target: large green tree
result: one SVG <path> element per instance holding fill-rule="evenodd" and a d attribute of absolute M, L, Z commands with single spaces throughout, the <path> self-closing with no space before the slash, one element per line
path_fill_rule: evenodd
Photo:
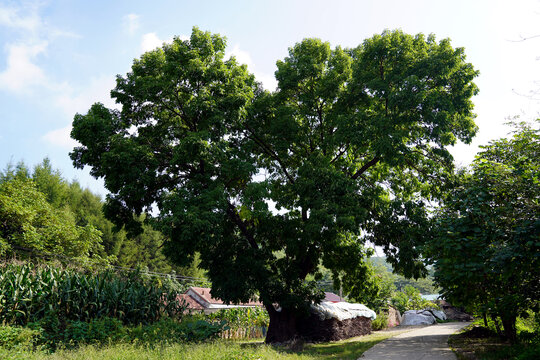
<path fill-rule="evenodd" d="M 385 248 L 392 265 L 410 277 L 425 273 L 417 244 L 422 242 L 428 222 L 423 198 L 437 198 L 452 167 L 452 158 L 446 148 L 459 139 L 468 143 L 476 131 L 471 99 L 478 89 L 472 82 L 477 73 L 466 60 L 462 49 L 452 49 L 449 40 L 435 41 L 434 37 L 412 36 L 393 30 L 372 37 L 353 49 L 331 48 L 329 44 L 316 39 L 307 39 L 289 49 L 289 56 L 277 63 L 278 89 L 274 92 L 263 91 L 245 66 L 238 65 L 234 58 L 224 60 L 225 38 L 195 29 L 189 40 L 176 39 L 136 60 L 127 76 L 119 76 L 111 95 L 121 107 L 120 112 L 95 103 L 86 114 L 74 117 L 72 136 L 82 144 L 70 154 L 76 167 L 90 166 L 93 176 L 102 177 L 109 192 L 105 214 L 131 232 L 140 231 L 141 226 L 133 215 L 157 209 L 160 215 L 148 220 L 167 236 L 164 247 L 173 260 L 185 264 L 197 251 L 212 283 L 212 294 L 228 302 L 240 302 L 259 295 L 270 315 L 268 342 L 288 340 L 298 335 L 299 323 L 310 301 L 320 301 L 323 295 L 314 282 L 305 280 L 310 273 L 317 280 L 320 263 L 336 275 L 359 276 L 367 239 Z"/>
<path fill-rule="evenodd" d="M 434 261 L 436 279 L 443 289 L 443 295 L 454 304 L 466 306 L 471 310 L 500 317 L 507 337 L 512 341 L 516 340 L 516 317 L 531 309 L 538 311 L 540 303 L 540 134 L 538 120 L 535 126 L 523 123 L 517 124 L 517 130 L 511 138 L 497 140 L 482 148 L 472 165 L 471 170 L 462 174 L 459 185 L 449 194 L 436 218 L 437 235 L 430 244 L 431 254 Z"/>

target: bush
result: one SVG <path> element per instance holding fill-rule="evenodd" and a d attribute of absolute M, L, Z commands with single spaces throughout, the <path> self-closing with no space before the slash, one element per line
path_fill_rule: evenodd
<path fill-rule="evenodd" d="M 94 344 L 98 345 L 114 343 L 131 342 L 152 346 L 167 343 L 199 342 L 218 338 L 222 331 L 228 329 L 225 322 L 210 322 L 194 318 L 187 317 L 182 322 L 169 318 L 164 318 L 151 324 L 134 326 L 125 326 L 117 319 L 107 317 L 86 322 L 82 321 L 67 321 L 64 326 L 60 326 L 61 322 L 56 317 L 48 317 L 39 322 L 29 324 L 28 331 L 32 331 L 37 334 L 34 344 L 39 344 L 51 351 L 55 351 L 59 348 L 72 348 L 85 344 L 89 345 Z"/>
<path fill-rule="evenodd" d="M 515 358 L 518 360 L 535 360 L 540 359 L 540 343 L 535 344 L 528 347 L 520 354 Z"/>
<path fill-rule="evenodd" d="M 64 343 L 72 345 L 77 345 L 80 343 L 91 344 L 93 343 L 116 342 L 126 337 L 126 330 L 118 319 L 110 318 L 106 317 L 101 319 L 95 319 L 89 322 L 76 321 L 68 323 L 63 334 Z"/>
<path fill-rule="evenodd" d="M 428 308 L 435 309 L 439 309 L 439 306 L 427 300 L 421 298 L 420 292 L 415 288 L 407 284 L 402 292 L 397 292 L 391 300 L 392 305 L 399 310 L 401 314 L 408 310 L 419 310 Z"/>
<path fill-rule="evenodd" d="M 150 344 L 154 344 L 168 342 L 197 342 L 214 339 L 218 337 L 222 331 L 226 329 L 225 322 L 210 322 L 199 319 L 195 317 L 189 317 L 180 322 L 170 319 L 164 319 L 149 325 L 133 327 L 128 329 L 127 335 L 130 341 Z"/>
<path fill-rule="evenodd" d="M 20 350 L 24 351 L 29 350 L 33 350 L 39 342 L 41 335 L 40 331 L 27 328 L 6 326 L 0 326 L 0 347 L 9 350 Z"/>
<path fill-rule="evenodd" d="M 372 321 L 371 326 L 372 324 L 372 330 L 376 331 L 386 329 L 388 326 L 388 316 L 389 315 L 382 311 L 377 314 L 377 315 L 376 319 Z"/>

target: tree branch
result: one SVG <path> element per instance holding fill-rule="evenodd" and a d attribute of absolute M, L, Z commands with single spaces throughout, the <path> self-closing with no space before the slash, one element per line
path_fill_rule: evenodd
<path fill-rule="evenodd" d="M 247 240 L 250 246 L 254 249 L 259 249 L 259 248 L 254 238 L 252 233 L 250 232 L 245 223 L 240 217 L 237 212 L 234 206 L 229 202 L 228 205 L 227 209 L 227 213 L 230 218 L 239 228 L 242 234 Z"/>
<path fill-rule="evenodd" d="M 336 155 L 330 162 L 331 163 L 333 163 L 338 159 L 348 150 L 349 146 L 350 145 L 347 145 L 337 154 Z"/>
<path fill-rule="evenodd" d="M 255 140 L 255 141 L 263 150 L 265 152 L 277 161 L 285 175 L 290 182 L 292 184 L 296 183 L 295 182 L 291 175 L 288 172 L 284 163 L 283 162 L 275 152 L 261 139 L 256 135 L 254 130 L 252 129 L 247 125 L 246 124 L 246 129 L 250 132 L 251 136 L 251 138 Z"/>
<path fill-rule="evenodd" d="M 351 178 L 354 180 L 355 180 L 359 177 L 366 171 L 371 167 L 375 165 L 380 161 L 380 157 L 377 156 L 365 164 L 354 174 L 353 174 Z"/>

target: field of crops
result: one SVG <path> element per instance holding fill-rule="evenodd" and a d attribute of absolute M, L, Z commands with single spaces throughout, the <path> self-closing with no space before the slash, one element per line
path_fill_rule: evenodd
<path fill-rule="evenodd" d="M 96 273 L 82 273 L 66 269 L 60 269 L 49 266 L 37 266 L 30 264 L 19 265 L 9 264 L 0 267 L 0 323 L 22 325 L 38 321 L 48 316 L 53 316 L 61 321 L 86 321 L 106 317 L 115 318 L 126 324 L 150 323 L 165 315 L 181 314 L 183 309 L 176 299 L 176 293 L 164 293 L 162 289 L 144 284 L 138 279 L 132 276 L 120 276 L 111 271 Z"/>

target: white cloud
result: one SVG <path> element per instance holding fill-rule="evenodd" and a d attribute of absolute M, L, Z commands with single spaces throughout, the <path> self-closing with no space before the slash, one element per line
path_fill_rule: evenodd
<path fill-rule="evenodd" d="M 269 74 L 258 72 L 253 72 L 257 81 L 261 82 L 264 88 L 271 91 L 275 91 L 278 87 L 278 83 L 274 76 Z"/>
<path fill-rule="evenodd" d="M 60 107 L 71 121 L 76 113 L 86 113 L 92 104 L 99 101 L 109 108 L 120 108 L 110 97 L 110 91 L 115 85 L 115 78 L 111 75 L 92 78 L 89 84 L 82 90 L 74 90 L 66 84 L 64 84 L 56 90 L 58 93 L 54 101 L 56 106 Z M 71 125 L 53 130 L 46 133 L 41 139 L 51 145 L 69 149 L 79 145 L 78 142 L 70 138 Z"/>
<path fill-rule="evenodd" d="M 47 25 L 39 16 L 39 4 L 33 7 L 8 8 L 0 6 L 0 27 L 6 27 L 17 30 L 12 41 L 4 46 L 4 50 L 7 55 L 5 68 L 0 70 L 0 89 L 19 95 L 33 96 L 37 93 L 46 94 L 47 100 L 63 110 L 71 120 L 76 112 L 86 111 L 93 102 L 99 101 L 110 107 L 114 107 L 114 103 L 109 96 L 109 92 L 115 85 L 114 76 L 91 78 L 90 83 L 79 89 L 75 89 L 69 84 L 53 78 L 40 66 L 40 57 L 46 56 L 49 44 L 59 37 L 78 37 L 77 35 Z M 59 134 L 54 130 L 48 138 L 58 138 Z M 136 17 L 130 16 L 132 22 L 136 22 Z M 19 16 L 22 12 L 25 16 Z"/>
<path fill-rule="evenodd" d="M 253 62 L 250 55 L 247 51 L 241 50 L 238 45 L 235 45 L 231 51 L 225 54 L 225 58 L 230 58 L 228 57 L 234 56 L 239 64 L 246 64 L 249 68 L 253 68 L 254 66 Z"/>
<path fill-rule="evenodd" d="M 46 51 L 48 44 L 48 40 L 43 34 L 45 31 L 45 26 L 38 14 L 36 6 L 22 6 L 18 8 L 11 8 L 0 5 L 0 26 L 14 31 L 13 40 L 9 43 L 4 44 L 4 51 L 6 54 L 6 67 L 0 70 L 0 89 L 20 94 L 29 92 L 34 87 L 46 83 L 46 77 L 42 69 L 37 65 L 36 60 L 39 55 L 43 55 Z"/>
<path fill-rule="evenodd" d="M 35 86 L 46 84 L 46 77 L 43 71 L 35 62 L 36 57 L 45 52 L 48 44 L 45 40 L 41 42 L 34 44 L 27 43 L 13 44 L 6 45 L 7 54 L 8 53 L 6 69 L 0 73 L 0 88 L 17 93 L 24 93 L 28 92 Z"/>
<path fill-rule="evenodd" d="M 39 64 L 39 58 L 46 55 L 49 43 L 59 37 L 78 37 L 78 35 L 57 29 L 46 24 L 39 15 L 40 2 L 24 4 L 18 7 L 7 7 L 0 5 L 0 28 L 4 27 L 13 30 L 13 35 L 9 36 L 10 42 L 5 44 L 3 49 L 6 55 L 5 68 L 0 70 L 0 89 L 17 94 L 31 94 L 38 88 L 43 88 L 47 90 L 53 90 L 63 86 L 48 77 Z"/>
<path fill-rule="evenodd" d="M 152 32 L 151 33 L 147 33 L 143 35 L 141 41 L 140 48 L 143 53 L 146 52 L 151 51 L 159 47 L 162 47 L 164 43 L 172 43 L 173 39 L 174 38 L 170 38 L 163 40 L 158 37 L 156 33 Z M 177 37 L 184 41 L 189 40 L 189 36 L 181 35 Z"/>
<path fill-rule="evenodd" d="M 70 134 L 72 127 L 70 124 L 69 126 L 59 129 L 51 131 L 45 134 L 42 138 L 44 141 L 52 145 L 65 148 L 69 148 L 71 149 L 81 144 L 74 140 L 70 136 Z"/>
<path fill-rule="evenodd" d="M 138 29 L 140 25 L 139 20 L 139 15 L 131 13 L 132 14 L 125 15 L 123 18 L 123 22 L 125 30 L 131 35 L 133 35 Z"/>
<path fill-rule="evenodd" d="M 115 80 L 114 76 L 93 77 L 89 83 L 83 90 L 71 88 L 68 84 L 61 84 L 55 89 L 56 93 L 53 104 L 62 109 L 65 113 L 67 118 L 71 121 L 76 113 L 86 113 L 93 103 L 100 102 L 109 108 L 115 108 L 119 109 L 119 107 L 110 96 L 110 91 L 115 85 Z M 67 149 L 71 149 L 80 144 L 76 141 L 70 138 L 70 133 L 72 128 L 71 124 L 67 126 L 47 132 L 41 139 L 50 145 Z"/>
<path fill-rule="evenodd" d="M 145 52 L 153 50 L 157 48 L 157 47 L 161 47 L 164 41 L 159 39 L 159 38 L 156 34 L 156 33 L 151 32 L 153 33 L 148 33 L 143 35 L 142 37 L 141 44 L 141 48 L 142 52 Z"/>
<path fill-rule="evenodd" d="M 114 88 L 116 84 L 114 76 L 102 76 L 92 78 L 89 84 L 86 85 L 83 90 L 76 90 L 65 84 L 62 88 L 58 88 L 58 94 L 55 99 L 55 105 L 61 108 L 66 114 L 68 118 L 72 119 L 75 114 L 86 112 L 93 103 L 100 102 L 109 108 L 118 108 L 118 106 L 110 96 L 110 91 Z"/>
<path fill-rule="evenodd" d="M 268 90 L 274 91 L 277 87 L 277 81 L 273 75 L 264 73 L 257 70 L 255 64 L 254 64 L 250 55 L 248 52 L 240 49 L 239 45 L 235 45 L 231 51 L 225 54 L 225 60 L 233 56 L 235 57 L 238 63 L 247 65 L 248 69 L 254 74 L 257 81 L 261 82 L 264 88 Z"/>
<path fill-rule="evenodd" d="M 4 7 L 0 7 L 0 25 L 7 27 L 24 30 L 31 31 L 35 31 L 42 23 L 39 17 L 35 11 L 35 9 L 28 15 L 24 16 L 20 16 L 19 13 L 20 9 L 16 9 Z"/>

